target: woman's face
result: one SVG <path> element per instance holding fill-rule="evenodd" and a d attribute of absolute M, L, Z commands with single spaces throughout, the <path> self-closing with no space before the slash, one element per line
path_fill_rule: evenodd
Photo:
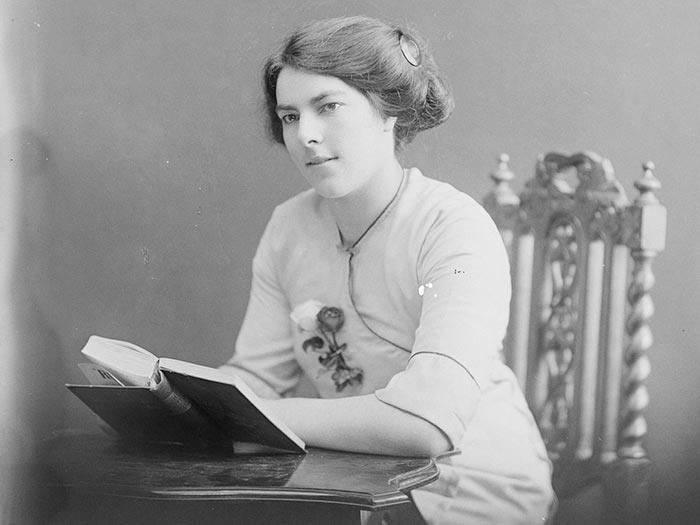
<path fill-rule="evenodd" d="M 395 163 L 393 128 L 396 119 L 382 117 L 363 94 L 338 78 L 310 73 L 286 66 L 279 74 L 276 89 L 278 115 L 281 120 L 285 145 L 294 163 L 306 179 L 319 194 L 327 198 L 341 198 L 359 190 L 367 190 L 376 176 L 386 173 Z"/>

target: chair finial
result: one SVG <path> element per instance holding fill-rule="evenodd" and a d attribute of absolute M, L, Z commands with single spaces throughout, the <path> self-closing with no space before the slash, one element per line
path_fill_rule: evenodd
<path fill-rule="evenodd" d="M 642 165 L 643 175 L 633 183 L 635 187 L 640 193 L 635 203 L 644 205 L 657 203 L 659 202 L 654 192 L 655 191 L 661 189 L 661 184 L 654 174 L 655 166 L 653 162 L 647 161 Z"/>
<path fill-rule="evenodd" d="M 510 182 L 514 179 L 514 174 L 510 169 L 508 165 L 510 159 L 509 155 L 505 153 L 501 153 L 498 158 L 498 165 L 496 169 L 491 172 L 490 176 L 494 182 L 498 185 L 504 183 L 506 184 Z"/>
<path fill-rule="evenodd" d="M 505 153 L 501 153 L 498 158 L 498 164 L 495 170 L 489 174 L 490 178 L 494 181 L 495 186 L 491 192 L 489 198 L 495 205 L 500 207 L 505 206 L 516 206 L 520 203 L 517 195 L 510 186 L 510 182 L 516 177 L 507 164 L 511 158 Z"/>

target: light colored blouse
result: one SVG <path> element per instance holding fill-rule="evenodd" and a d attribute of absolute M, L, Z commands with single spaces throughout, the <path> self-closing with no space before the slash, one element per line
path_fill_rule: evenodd
<path fill-rule="evenodd" d="M 276 208 L 259 244 L 253 263 L 253 278 L 250 300 L 232 358 L 222 369 L 232 368 L 262 397 L 280 397 L 292 393 L 304 373 L 322 398 L 374 394 L 381 401 L 429 421 L 443 431 L 460 453 L 443 461 L 439 481 L 412 493 L 417 506 L 429 523 L 464 523 L 473 518 L 512 523 L 540 521 L 551 499 L 550 470 L 541 438 L 512 373 L 500 360 L 500 349 L 508 321 L 510 284 L 508 260 L 500 235 L 488 214 L 473 199 L 449 185 L 425 177 L 416 169 L 407 170 L 396 196 L 355 245 L 344 245 L 327 204 L 314 190 L 305 191 Z M 479 387 L 479 396 L 472 394 L 474 381 Z"/>

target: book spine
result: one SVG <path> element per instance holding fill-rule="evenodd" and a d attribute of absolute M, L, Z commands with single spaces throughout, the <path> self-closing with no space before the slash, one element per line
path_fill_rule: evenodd
<path fill-rule="evenodd" d="M 157 369 L 150 383 L 151 392 L 160 400 L 175 414 L 181 417 L 188 428 L 192 428 L 193 432 L 191 438 L 192 442 L 215 444 L 221 444 L 223 434 L 216 424 L 198 409 L 188 398 L 172 387 L 166 377 Z"/>
<path fill-rule="evenodd" d="M 166 377 L 158 371 L 154 375 L 151 385 L 151 392 L 159 399 L 174 413 L 179 415 L 189 412 L 198 412 L 189 400 L 179 392 L 173 389 Z"/>

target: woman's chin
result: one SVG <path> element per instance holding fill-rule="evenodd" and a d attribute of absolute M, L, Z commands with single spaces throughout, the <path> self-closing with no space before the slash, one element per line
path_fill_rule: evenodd
<path fill-rule="evenodd" d="M 351 193 L 352 188 L 348 186 L 342 178 L 337 175 L 329 175 L 331 176 L 315 177 L 312 179 L 307 178 L 307 180 L 317 193 L 321 196 L 328 199 L 336 199 L 341 198 Z"/>
<path fill-rule="evenodd" d="M 348 188 L 339 187 L 338 185 L 330 185 L 318 184 L 313 186 L 316 192 L 322 197 L 328 199 L 339 199 L 347 196 L 350 192 Z"/>

